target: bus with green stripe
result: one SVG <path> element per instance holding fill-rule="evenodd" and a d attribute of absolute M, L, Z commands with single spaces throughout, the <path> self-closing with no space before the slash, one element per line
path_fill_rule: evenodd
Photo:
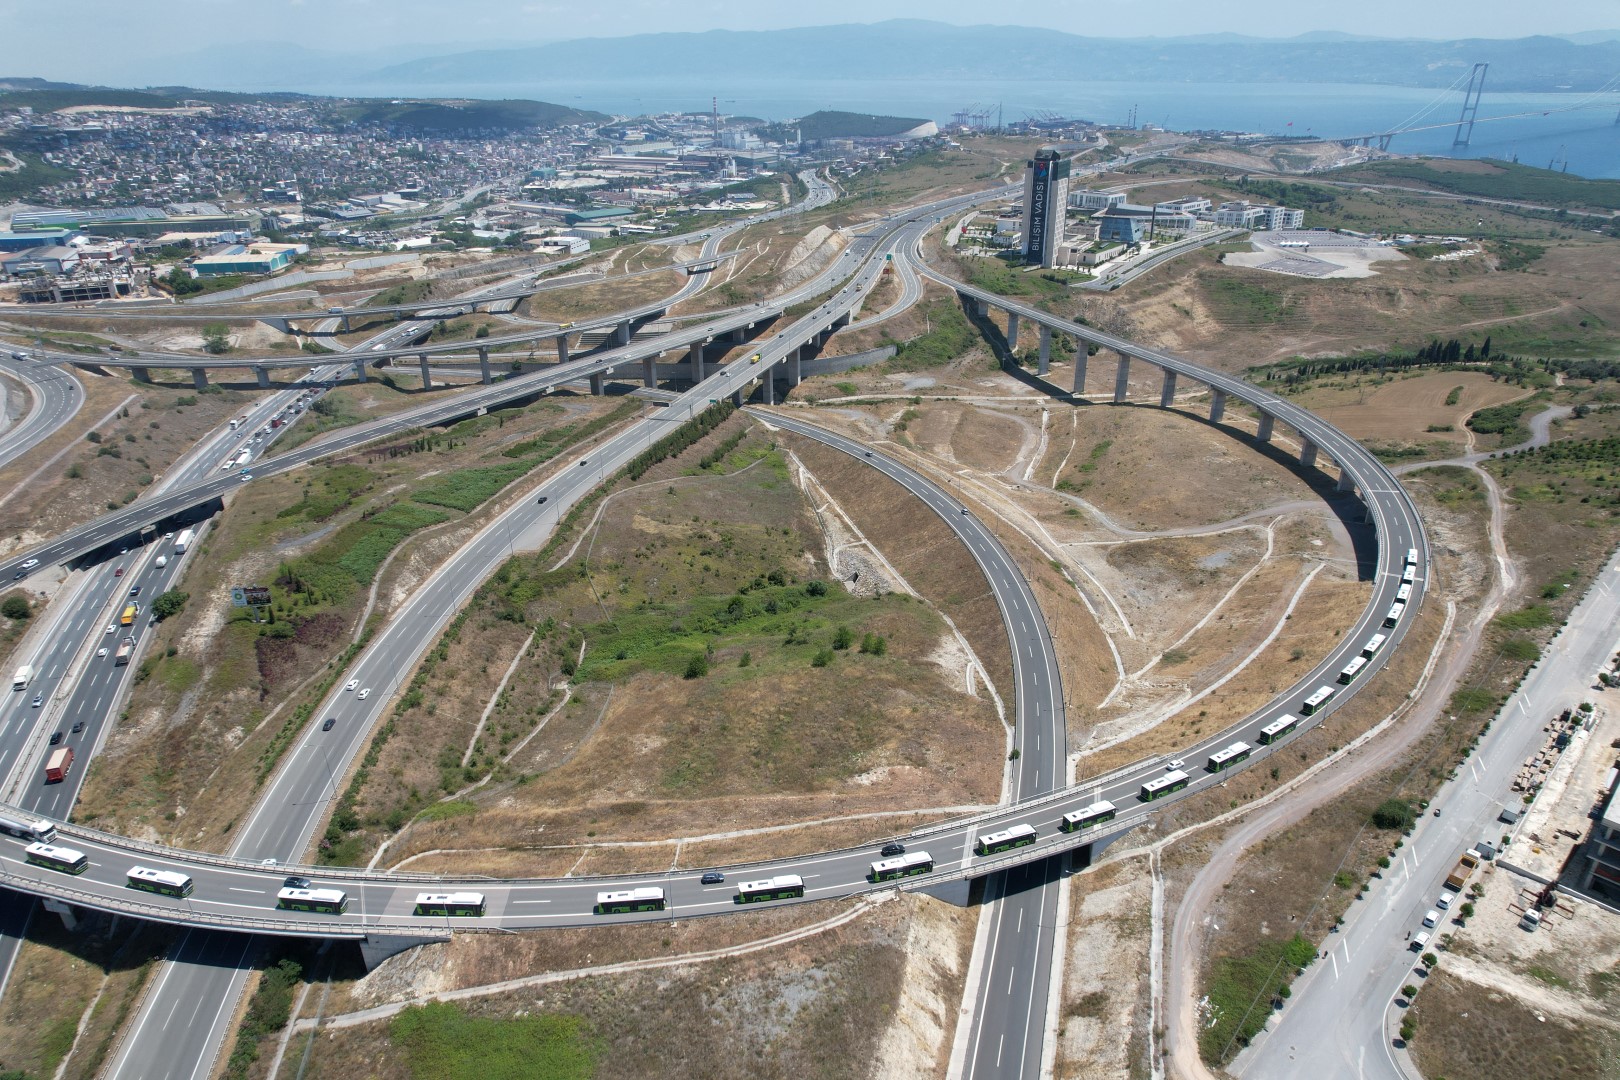
<path fill-rule="evenodd" d="M 417 895 L 414 907 L 414 915 L 421 916 L 462 917 L 483 917 L 486 907 L 484 894 L 475 892 L 453 892 L 449 893 L 426 893 Z"/>
<path fill-rule="evenodd" d="M 1210 755 L 1206 764 L 1206 772 L 1215 773 L 1223 771 L 1247 759 L 1252 754 L 1252 748 L 1246 742 L 1238 741 Z"/>
<path fill-rule="evenodd" d="M 1299 722 L 1298 718 L 1290 714 L 1287 714 L 1264 726 L 1259 733 L 1258 740 L 1262 745 L 1271 745 L 1296 730 Z"/>
<path fill-rule="evenodd" d="M 158 870 L 140 866 L 134 866 L 127 872 L 125 885 L 129 888 L 182 899 L 190 895 L 193 890 L 193 881 L 191 877 L 177 872 Z"/>
<path fill-rule="evenodd" d="M 803 897 L 805 890 L 802 877 L 795 875 L 779 875 L 774 877 L 757 881 L 739 883 L 735 903 L 742 904 L 776 901 Z"/>
<path fill-rule="evenodd" d="M 1174 769 L 1142 784 L 1139 794 L 1139 799 L 1144 802 L 1152 801 L 1187 787 L 1190 781 L 1189 775 L 1178 769 Z"/>
<path fill-rule="evenodd" d="M 1302 713 L 1308 716 L 1313 714 L 1327 704 L 1335 694 L 1336 690 L 1333 686 L 1322 685 L 1302 703 Z"/>
<path fill-rule="evenodd" d="M 27 863 L 47 868 L 63 873 L 76 875 L 84 872 L 89 865 L 87 856 L 78 850 L 58 845 L 37 842 L 25 846 L 25 859 Z"/>
<path fill-rule="evenodd" d="M 930 854 L 924 851 L 903 854 L 898 857 L 876 861 L 871 864 L 868 880 L 875 883 L 930 873 L 934 868 L 934 862 Z"/>
<path fill-rule="evenodd" d="M 286 887 L 280 890 L 277 895 L 277 909 L 325 914 L 343 914 L 346 910 L 349 900 L 343 891 L 334 889 L 307 889 Z"/>
<path fill-rule="evenodd" d="M 641 887 L 636 889 L 599 892 L 594 910 L 597 915 L 661 911 L 666 909 L 667 903 L 664 889 L 656 887 Z"/>
<path fill-rule="evenodd" d="M 1080 810 L 1064 814 L 1059 827 L 1062 832 L 1069 833 L 1084 830 L 1114 819 L 1118 810 L 1112 802 L 1105 800 L 1100 800 Z"/>
<path fill-rule="evenodd" d="M 1033 827 L 1026 823 L 1013 826 L 1005 830 L 989 833 L 981 837 L 976 841 L 974 849 L 976 855 L 983 857 L 1034 844 L 1039 836 Z"/>

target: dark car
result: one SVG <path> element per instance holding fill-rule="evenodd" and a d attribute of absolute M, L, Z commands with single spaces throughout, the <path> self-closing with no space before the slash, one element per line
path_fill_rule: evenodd
<path fill-rule="evenodd" d="M 128 595 L 133 598 L 139 595 L 143 586 L 137 585 L 132 587 Z"/>
<path fill-rule="evenodd" d="M 723 873 L 716 871 L 710 871 L 703 874 L 701 878 L 701 883 L 707 885 L 724 883 L 725 878 Z"/>
<path fill-rule="evenodd" d="M 537 505 L 541 505 L 545 504 L 548 500 L 548 496 L 542 494 L 537 501 Z"/>
<path fill-rule="evenodd" d="M 324 722 L 322 726 L 322 731 L 330 731 L 334 726 L 336 721 L 334 717 L 329 717 Z"/>
<path fill-rule="evenodd" d="M 881 850 L 881 855 L 886 858 L 898 856 L 904 854 L 906 849 L 904 844 L 896 841 L 885 844 Z"/>
<path fill-rule="evenodd" d="M 284 879 L 283 888 L 306 889 L 311 887 L 311 882 L 309 878 L 298 876 L 289 876 Z"/>
<path fill-rule="evenodd" d="M 65 732 L 58 730 L 51 735 L 49 742 L 52 746 L 58 745 L 63 740 Z"/>
<path fill-rule="evenodd" d="M 86 726 L 85 722 L 81 720 L 72 724 L 71 733 L 75 734 L 82 733 Z"/>

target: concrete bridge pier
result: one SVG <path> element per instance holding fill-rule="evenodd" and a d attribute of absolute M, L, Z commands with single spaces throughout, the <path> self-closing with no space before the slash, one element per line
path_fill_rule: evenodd
<path fill-rule="evenodd" d="M 589 376 L 590 393 L 594 396 L 603 396 L 605 392 L 605 373 L 601 372 L 596 372 Z"/>
<path fill-rule="evenodd" d="M 1302 437 L 1302 443 L 1298 461 L 1302 467 L 1310 467 L 1316 464 L 1319 450 L 1318 446 L 1310 440 Z"/>
<path fill-rule="evenodd" d="M 1006 338 L 1009 350 L 1015 351 L 1018 346 L 1020 331 L 1020 322 L 1018 314 L 1014 312 L 1008 312 Z M 1043 359 L 1045 355 L 1045 349 L 1050 339 L 1050 328 L 1042 327 Z"/>
<path fill-rule="evenodd" d="M 558 356 L 558 362 L 563 365 L 569 361 L 569 355 L 568 334 L 563 334 L 556 338 L 556 348 Z"/>
<path fill-rule="evenodd" d="M 1161 390 L 1160 404 L 1161 408 L 1169 408 L 1174 404 L 1177 382 L 1177 372 L 1166 367 L 1163 371 L 1163 378 Z"/>
<path fill-rule="evenodd" d="M 345 334 L 349 333 L 351 329 L 349 315 L 340 316 L 340 324 L 341 332 Z"/>
<path fill-rule="evenodd" d="M 702 382 L 705 378 L 704 363 L 704 357 L 705 341 L 694 341 L 689 347 L 689 362 L 691 369 L 691 380 L 694 385 Z"/>
<path fill-rule="evenodd" d="M 1049 370 L 1052 338 L 1052 331 L 1050 327 L 1041 325 L 1039 337 L 1038 373 L 1043 376 L 1047 374 Z M 1017 315 L 1009 315 L 1010 326 L 1009 347 L 1016 348 L 1017 324 Z"/>
<path fill-rule="evenodd" d="M 745 392 L 743 388 L 739 388 L 731 394 L 731 399 L 735 407 L 740 408 L 743 406 L 745 399 Z"/>
<path fill-rule="evenodd" d="M 614 337 L 615 343 L 621 346 L 629 344 L 633 334 L 632 325 L 630 320 L 625 320 L 618 323 L 615 328 Z"/>
<path fill-rule="evenodd" d="M 1209 411 L 1209 421 L 1216 424 L 1222 420 L 1226 406 L 1227 396 L 1226 392 L 1218 389 L 1213 389 Z"/>
<path fill-rule="evenodd" d="M 146 383 L 152 382 L 149 368 L 142 366 L 136 366 L 131 369 L 133 379 L 139 382 Z"/>
<path fill-rule="evenodd" d="M 661 352 L 653 356 L 644 358 L 642 362 L 643 368 L 643 383 L 646 388 L 655 388 L 657 384 L 657 359 L 665 354 Z"/>
<path fill-rule="evenodd" d="M 420 372 L 424 391 L 431 388 L 431 372 L 429 358 L 428 354 L 422 352 L 419 357 Z"/>
<path fill-rule="evenodd" d="M 1118 354 L 1118 365 L 1113 399 L 1114 403 L 1122 403 L 1126 401 L 1128 396 L 1129 373 L 1131 358 L 1124 354 Z"/>
<path fill-rule="evenodd" d="M 1073 395 L 1077 397 L 1084 395 L 1087 381 L 1089 354 L 1089 343 L 1079 339 L 1076 343 L 1076 353 L 1072 391 Z"/>
<path fill-rule="evenodd" d="M 1275 418 L 1273 414 L 1262 412 L 1260 418 L 1256 437 L 1259 442 L 1271 442 L 1274 432 Z"/>
<path fill-rule="evenodd" d="M 486 385 L 492 384 L 493 380 L 487 345 L 477 347 L 481 373 L 481 382 Z"/>
<path fill-rule="evenodd" d="M 804 346 L 800 346 L 787 355 L 787 375 L 789 387 L 797 387 L 802 382 L 801 369 L 801 358 Z"/>
<path fill-rule="evenodd" d="M 68 902 L 53 897 L 44 897 L 42 901 L 44 908 L 60 916 L 65 929 L 71 932 L 78 928 L 78 918 L 72 907 Z"/>
<path fill-rule="evenodd" d="M 194 388 L 200 391 L 204 389 L 208 386 L 207 374 L 205 369 L 201 368 L 192 368 L 192 375 Z"/>
<path fill-rule="evenodd" d="M 282 334 L 291 334 L 293 331 L 290 321 L 283 318 L 268 318 L 259 320 Z"/>
<path fill-rule="evenodd" d="M 761 381 L 762 403 L 769 405 L 776 404 L 774 370 L 767 370 L 762 374 Z"/>
<path fill-rule="evenodd" d="M 1340 492 L 1353 492 L 1355 488 L 1355 482 L 1353 477 L 1341 464 L 1339 476 L 1336 486 L 1336 490 Z"/>
<path fill-rule="evenodd" d="M 356 377 L 359 382 L 366 382 L 368 379 L 365 360 L 362 358 L 354 360 L 354 369 Z"/>
<path fill-rule="evenodd" d="M 256 377 L 258 389 L 269 389 L 271 385 L 268 370 L 266 367 L 256 365 L 252 369 Z"/>

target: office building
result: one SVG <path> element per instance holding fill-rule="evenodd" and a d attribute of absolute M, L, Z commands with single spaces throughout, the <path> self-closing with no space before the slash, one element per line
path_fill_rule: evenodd
<path fill-rule="evenodd" d="M 1109 209 L 1126 202 L 1125 192 L 1112 192 L 1085 189 L 1071 192 L 1068 199 L 1069 208 L 1092 211 Z"/>
<path fill-rule="evenodd" d="M 1026 264 L 1053 267 L 1064 236 L 1068 199 L 1069 162 L 1054 150 L 1042 149 L 1026 164 L 1024 183 L 1023 220 L 1025 224 L 1022 251 Z"/>

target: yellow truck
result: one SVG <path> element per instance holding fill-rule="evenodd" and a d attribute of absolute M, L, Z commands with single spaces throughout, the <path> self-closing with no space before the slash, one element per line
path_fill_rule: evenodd
<path fill-rule="evenodd" d="M 120 624 L 125 627 L 132 626 L 140 610 L 140 604 L 137 602 L 133 602 L 124 607 L 120 620 Z"/>

